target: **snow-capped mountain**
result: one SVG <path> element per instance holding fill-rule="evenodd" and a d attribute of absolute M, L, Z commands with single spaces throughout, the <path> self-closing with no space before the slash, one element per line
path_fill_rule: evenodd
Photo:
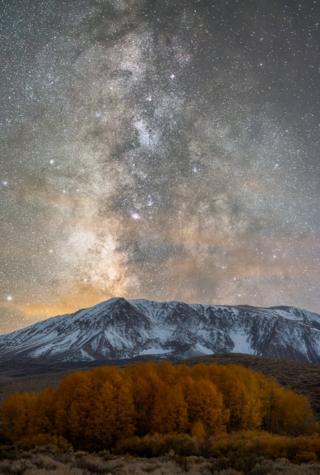
<path fill-rule="evenodd" d="M 234 352 L 281 358 L 291 358 L 304 361 L 320 362 L 320 315 L 295 308 L 287 307 L 258 308 L 246 306 L 217 306 L 190 304 L 179 302 L 158 302 L 143 300 L 126 300 L 122 298 L 114 298 L 88 309 L 84 309 L 70 315 L 54 317 L 28 327 L 0 337 L 0 361 L 19 358 L 46 361 L 86 361 L 133 358 L 139 356 L 154 355 L 166 357 L 184 358 L 204 354 Z"/>

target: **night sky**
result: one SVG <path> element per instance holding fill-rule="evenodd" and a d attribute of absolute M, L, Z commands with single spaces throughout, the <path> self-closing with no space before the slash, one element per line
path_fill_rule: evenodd
<path fill-rule="evenodd" d="M 320 7 L 320 1 L 294 0 L 0 0 L 0 332 L 9 331 L 45 317 L 75 310 L 114 296 L 162 300 L 177 299 L 189 302 L 262 305 L 292 305 L 320 312 Z"/>

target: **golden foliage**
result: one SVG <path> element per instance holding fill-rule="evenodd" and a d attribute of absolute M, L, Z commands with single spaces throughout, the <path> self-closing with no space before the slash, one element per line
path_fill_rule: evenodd
<path fill-rule="evenodd" d="M 300 436 L 296 437 L 273 434 L 265 432 L 242 431 L 224 435 L 216 439 L 212 439 L 209 454 L 214 457 L 226 457 L 231 460 L 238 459 L 244 460 L 253 454 L 256 456 L 261 456 L 273 459 L 285 458 L 299 462 L 315 460 L 320 458 L 320 439 L 318 435 Z"/>
<path fill-rule="evenodd" d="M 47 389 L 37 394 L 23 393 L 12 395 L 2 405 L 2 429 L 6 437 L 15 443 L 30 437 L 34 438 L 44 434 L 63 438 L 77 448 L 95 450 L 125 445 L 125 440 L 139 441 L 142 436 L 146 440 L 160 441 L 160 435 L 180 434 L 179 444 L 188 446 L 191 434 L 194 441 L 200 442 L 218 434 L 242 430 L 265 430 L 280 434 L 295 435 L 311 433 L 316 429 L 313 414 L 306 398 L 280 386 L 273 380 L 239 366 L 205 365 L 186 366 L 181 364 L 175 365 L 167 363 L 151 363 L 134 365 L 123 368 L 110 367 L 100 368 L 85 372 L 76 372 L 64 378 L 57 390 Z M 307 459 L 313 451 L 306 447 L 303 456 Z"/>

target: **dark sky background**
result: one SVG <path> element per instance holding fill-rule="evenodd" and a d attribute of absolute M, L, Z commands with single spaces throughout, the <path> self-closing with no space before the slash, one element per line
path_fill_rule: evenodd
<path fill-rule="evenodd" d="M 185 300 L 189 302 L 264 305 L 289 304 L 320 312 L 320 159 L 320 87 L 320 1 L 246 0 L 0 0 L 0 299 L 0 332 L 5 332 L 50 315 L 71 311 L 114 296 Z"/>

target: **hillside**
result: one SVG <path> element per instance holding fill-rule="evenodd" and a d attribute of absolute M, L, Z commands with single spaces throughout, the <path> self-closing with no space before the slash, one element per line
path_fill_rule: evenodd
<path fill-rule="evenodd" d="M 169 302 L 159 302 L 144 300 L 128 300 L 121 298 L 114 298 L 90 308 L 80 310 L 74 314 L 54 317 L 31 326 L 0 337 L 0 364 L 40 364 L 82 363 L 129 359 L 139 357 L 156 357 L 185 359 L 197 356 L 221 353 L 240 353 L 307 362 L 320 362 L 320 316 L 301 309 L 289 307 L 278 307 L 264 308 L 244 306 L 224 306 L 193 304 L 173 301 Z"/>

